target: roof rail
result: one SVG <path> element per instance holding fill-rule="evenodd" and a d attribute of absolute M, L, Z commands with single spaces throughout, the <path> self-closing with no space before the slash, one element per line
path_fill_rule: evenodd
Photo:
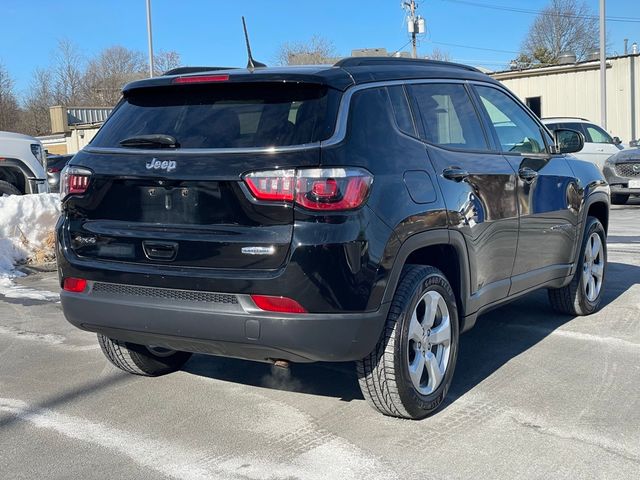
<path fill-rule="evenodd" d="M 591 120 L 584 118 L 580 117 L 564 116 L 554 116 L 550 117 L 544 117 L 540 120 L 551 120 L 568 119 L 579 120 L 589 122 L 591 122 Z"/>
<path fill-rule="evenodd" d="M 338 61 L 334 66 L 343 68 L 348 67 L 368 66 L 379 65 L 393 65 L 412 66 L 435 67 L 456 68 L 481 73 L 480 70 L 470 66 L 457 63 L 436 60 L 395 57 L 348 57 Z"/>
<path fill-rule="evenodd" d="M 209 66 L 188 66 L 186 67 L 179 67 L 171 69 L 163 73 L 162 76 L 180 75 L 185 74 L 205 72 L 221 70 L 225 70 L 234 69 L 238 67 L 231 67 Z"/>

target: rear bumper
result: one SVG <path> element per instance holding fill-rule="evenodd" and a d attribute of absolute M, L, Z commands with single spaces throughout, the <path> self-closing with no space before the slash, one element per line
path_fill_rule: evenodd
<path fill-rule="evenodd" d="M 224 300 L 217 303 L 190 299 L 190 295 L 182 291 L 179 299 L 157 296 L 124 295 L 116 290 L 94 293 L 91 287 L 88 293 L 61 292 L 62 309 L 68 321 L 81 329 L 101 333 L 109 337 L 140 344 L 161 346 L 166 348 L 262 361 L 281 359 L 297 362 L 330 361 L 350 361 L 364 358 L 376 345 L 386 317 L 384 309 L 375 312 L 338 314 L 277 314 L 255 311 L 245 296 L 224 294 L 223 298 L 233 297 L 238 299 L 237 304 Z"/>

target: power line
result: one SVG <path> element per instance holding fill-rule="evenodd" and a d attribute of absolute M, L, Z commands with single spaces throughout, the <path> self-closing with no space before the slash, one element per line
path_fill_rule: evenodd
<path fill-rule="evenodd" d="M 470 49 L 485 51 L 495 52 L 502 53 L 511 53 L 518 54 L 521 52 L 516 51 L 497 49 L 488 48 L 484 47 L 478 47 L 466 45 L 451 43 L 435 41 L 430 41 L 432 43 L 440 45 L 456 47 Z"/>
<path fill-rule="evenodd" d="M 404 49 L 407 45 L 412 42 L 412 39 L 411 39 L 407 42 L 401 47 L 392 53 L 391 56 L 393 56 Z"/>
<path fill-rule="evenodd" d="M 600 18 L 596 15 L 578 15 L 570 13 L 554 12 L 549 12 L 541 10 L 537 10 L 513 7 L 501 5 L 480 3 L 468 0 L 442 0 L 451 3 L 456 3 L 471 6 L 484 8 L 488 9 L 505 11 L 535 15 L 542 15 L 569 18 L 586 18 L 596 20 Z M 640 18 L 636 17 L 618 17 L 610 16 L 605 19 L 611 22 L 640 23 Z"/>

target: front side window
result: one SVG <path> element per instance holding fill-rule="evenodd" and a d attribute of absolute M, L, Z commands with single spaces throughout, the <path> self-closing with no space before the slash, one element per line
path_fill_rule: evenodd
<path fill-rule="evenodd" d="M 423 137 L 427 142 L 449 148 L 469 150 L 489 150 L 488 145 L 478 115 L 464 86 L 460 84 L 434 84 L 413 85 L 408 87 L 409 93 L 415 103 L 421 119 L 424 132 Z"/>
<path fill-rule="evenodd" d="M 609 134 L 599 127 L 595 125 L 591 124 L 585 124 L 586 136 L 587 141 L 594 143 L 613 144 L 613 140 Z"/>
<path fill-rule="evenodd" d="M 542 133 L 539 126 L 516 101 L 498 89 L 481 86 L 475 86 L 477 91 L 498 137 L 503 152 L 510 153 L 545 153 L 546 147 Z"/>

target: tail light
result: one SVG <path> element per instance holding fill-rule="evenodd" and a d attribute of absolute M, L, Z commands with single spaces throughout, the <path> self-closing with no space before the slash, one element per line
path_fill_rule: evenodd
<path fill-rule="evenodd" d="M 244 181 L 254 197 L 258 200 L 265 201 L 294 202 L 298 205 L 307 209 L 317 211 L 338 211 L 355 209 L 363 205 L 367 198 L 373 179 L 372 175 L 365 170 L 356 168 L 314 168 L 316 169 L 280 170 L 253 172 L 244 176 Z"/>
<path fill-rule="evenodd" d="M 307 310 L 294 300 L 287 297 L 277 296 L 255 295 L 250 296 L 258 308 L 265 311 L 287 313 L 307 313 Z"/>
<path fill-rule="evenodd" d="M 295 174 L 295 170 L 280 170 L 255 172 L 245 175 L 244 180 L 254 197 L 259 200 L 268 201 L 292 201 L 294 198 Z"/>
<path fill-rule="evenodd" d="M 72 166 L 67 166 L 62 169 L 60 183 L 60 198 L 63 199 L 70 195 L 79 195 L 85 193 L 89 186 L 92 173 L 91 170 L 85 168 Z"/>
<path fill-rule="evenodd" d="M 73 277 L 69 277 L 64 279 L 63 284 L 63 289 L 68 292 L 79 293 L 84 292 L 87 286 L 87 280 Z"/>

